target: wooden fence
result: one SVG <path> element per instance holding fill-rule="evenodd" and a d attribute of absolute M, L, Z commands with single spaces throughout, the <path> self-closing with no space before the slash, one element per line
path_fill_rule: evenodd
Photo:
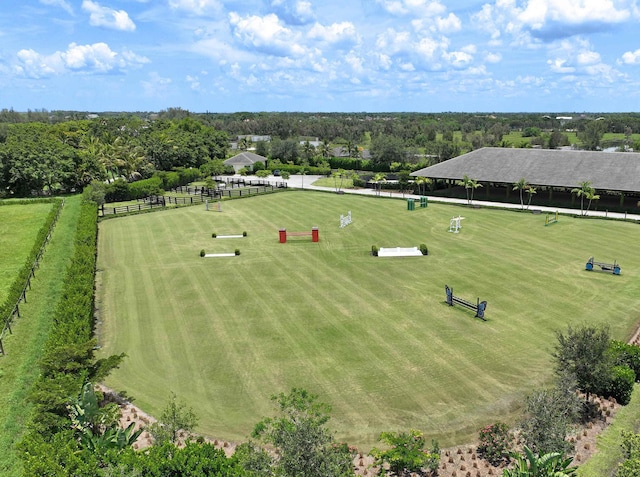
<path fill-rule="evenodd" d="M 221 199 L 225 197 L 230 198 L 236 198 L 271 192 L 280 188 L 286 187 L 286 183 L 275 185 L 267 184 L 255 185 L 249 184 L 241 186 L 233 186 L 229 188 L 209 189 L 197 187 L 183 186 L 171 190 L 175 193 L 189 194 L 189 197 L 177 197 L 165 195 L 161 196 L 153 196 L 138 200 L 138 203 L 129 205 L 117 206 L 113 207 L 106 204 L 101 205 L 98 210 L 99 217 L 103 217 L 107 215 L 114 215 L 126 213 L 137 212 L 149 209 L 165 208 L 170 205 L 192 205 L 203 204 L 207 200 Z M 252 181 L 245 181 L 248 183 Z"/>
<path fill-rule="evenodd" d="M 64 204 L 64 198 L 58 206 L 58 209 L 54 218 L 49 228 L 47 235 L 43 241 L 32 265 L 25 284 L 19 297 L 8 316 L 4 317 L 4 324 L 1 332 L 0 333 L 0 355 L 5 355 L 5 351 L 3 343 L 3 339 L 7 333 L 12 334 L 11 325 L 16 318 L 20 318 L 20 305 L 27 302 L 27 291 L 31 289 L 31 282 L 32 278 L 35 278 L 35 270 L 39 267 L 39 263 L 44 253 L 45 249 L 51 238 L 52 233 L 59 217 Z"/>

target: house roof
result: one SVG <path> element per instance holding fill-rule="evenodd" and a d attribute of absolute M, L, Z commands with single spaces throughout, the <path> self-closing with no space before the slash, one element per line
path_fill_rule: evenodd
<path fill-rule="evenodd" d="M 245 166 L 252 165 L 257 162 L 261 162 L 265 163 L 267 159 L 263 156 L 253 153 L 244 151 L 224 161 L 224 165 L 240 165 Z"/>
<path fill-rule="evenodd" d="M 509 148 L 482 148 L 435 165 L 414 172 L 410 175 L 441 179 L 462 179 L 464 175 L 480 182 L 507 183 L 514 184 L 524 177 L 531 185 L 578 188 L 582 182 L 589 181 L 596 190 L 603 190 L 629 192 L 640 192 L 640 153 L 630 153 L 537 149 Z"/>

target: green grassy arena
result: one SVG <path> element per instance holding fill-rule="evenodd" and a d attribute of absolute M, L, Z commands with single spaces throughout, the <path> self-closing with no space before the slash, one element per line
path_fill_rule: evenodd
<path fill-rule="evenodd" d="M 610 323 L 613 337 L 627 339 L 640 313 L 640 257 L 634 250 L 640 236 L 637 224 L 564 217 L 555 225 L 544 227 L 545 215 L 432 204 L 426 209 L 406 210 L 406 201 L 326 193 L 290 191 L 271 195 L 224 202 L 222 214 L 199 206 L 107 220 L 100 224 L 98 266 L 99 302 L 102 324 L 98 332 L 104 354 L 126 352 L 129 357 L 106 383 L 133 396 L 143 409 L 158 414 L 173 390 L 200 415 L 200 433 L 232 440 L 244 440 L 260 417 L 273 414 L 269 396 L 295 386 L 305 388 L 333 406 L 331 425 L 340 439 L 367 449 L 382 431 L 420 429 L 444 445 L 468 442 L 484 424 L 515 419 L 524 394 L 548 382 L 552 375 L 550 355 L 555 340 L 554 331 L 572 323 Z M 488 300 L 487 323 L 474 318 L 472 311 L 445 305 L 445 283 L 461 298 Z M 426 243 L 430 256 L 398 258 L 371 257 L 370 247 L 410 247 Z M 591 254 L 599 261 L 618 261 L 623 269 L 621 277 L 583 270 Z M 278 228 L 309 232 L 314 225 L 320 228 L 320 243 L 312 243 L 310 237 L 292 238 L 288 244 L 278 244 Z M 199 252 L 233 252 L 236 247 L 241 251 L 240 257 L 200 258 Z M 447 233 L 451 216 L 464 216 L 461 234 Z M 342 230 L 339 226 L 339 215 L 352 211 L 353 223 Z M 237 234 L 248 233 L 243 239 L 212 239 L 210 234 Z"/>

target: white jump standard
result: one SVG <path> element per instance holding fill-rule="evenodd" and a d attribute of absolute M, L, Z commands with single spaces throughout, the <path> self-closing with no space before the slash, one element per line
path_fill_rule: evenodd
<path fill-rule="evenodd" d="M 340 215 L 340 228 L 343 228 L 352 223 L 352 217 L 351 212 L 350 210 L 346 216 Z"/>
<path fill-rule="evenodd" d="M 459 216 L 457 217 L 453 217 L 450 221 L 450 226 L 448 232 L 458 233 L 461 228 L 461 220 L 462 220 L 466 219 L 463 217 Z"/>

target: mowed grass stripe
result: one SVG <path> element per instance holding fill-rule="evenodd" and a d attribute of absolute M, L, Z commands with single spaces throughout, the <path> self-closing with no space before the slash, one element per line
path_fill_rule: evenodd
<path fill-rule="evenodd" d="M 628 247 L 638 236 L 637 225 L 562 217 L 560 223 L 545 228 L 544 218 L 531 214 L 430 204 L 428 209 L 408 212 L 405 201 L 289 191 L 281 194 L 224 202 L 222 213 L 204 211 L 204 205 L 130 218 L 122 226 L 119 219 L 102 222 L 99 261 L 108 277 L 134 267 L 137 272 L 126 283 L 137 291 L 120 304 L 120 313 L 108 317 L 119 324 L 104 328 L 138 337 L 130 359 L 108 380 L 117 388 L 128 388 L 142 406 L 156 412 L 164 406 L 169 390 L 178 390 L 201 417 L 201 430 L 220 438 L 243 439 L 261 417 L 271 412 L 269 396 L 295 386 L 305 387 L 333 405 L 332 427 L 347 441 L 368 447 L 381 431 L 418 428 L 445 444 L 473 438 L 481 426 L 493 421 L 515 419 L 523 394 L 551 379 L 550 356 L 555 330 L 574 322 L 610 323 L 614 335 L 623 338 L 633 328 L 638 308 L 638 260 Z M 473 302 L 477 296 L 489 302 L 487 323 L 474 318 L 472 311 L 444 304 L 444 283 L 454 287 L 456 294 Z M 415 246 L 428 244 L 429 257 L 392 259 L 370 257 L 371 246 Z M 583 271 L 586 258 L 608 254 L 622 263 L 623 275 L 619 277 Z M 306 232 L 316 224 L 320 229 L 320 243 L 313 244 L 310 237 L 291 238 L 287 244 L 278 244 L 278 228 Z M 202 247 L 209 252 L 241 250 L 241 256 L 221 259 L 201 259 L 197 254 Z M 102 292 L 103 309 L 114 311 L 115 287 Z M 465 216 L 460 234 L 447 233 L 450 217 Z M 211 239 L 213 231 L 220 234 L 249 233 L 243 239 Z M 354 221 L 347 228 L 339 228 L 339 216 L 351 210 Z M 105 352 L 115 348 L 111 337 L 105 336 Z M 115 248 L 101 244 L 113 238 L 121 242 Z M 156 329 L 144 332 L 152 314 Z M 129 346 L 126 338 L 117 338 L 120 345 Z"/>

